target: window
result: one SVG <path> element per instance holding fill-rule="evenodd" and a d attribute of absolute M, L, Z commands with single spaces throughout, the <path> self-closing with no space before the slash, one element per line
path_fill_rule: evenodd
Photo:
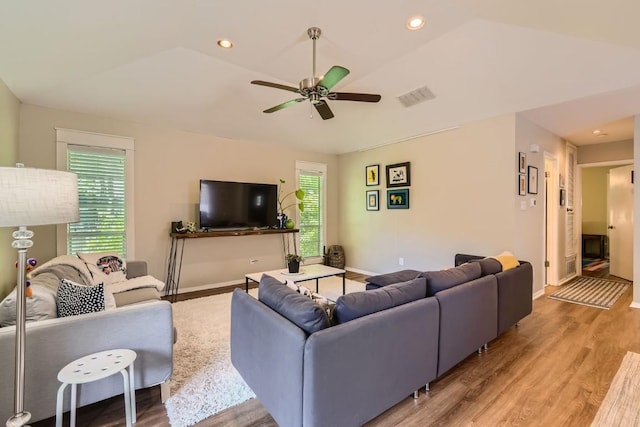
<path fill-rule="evenodd" d="M 133 206 L 132 202 L 133 139 L 68 130 L 57 129 L 58 168 L 78 174 L 80 222 L 58 226 L 58 254 L 75 254 L 79 252 L 115 252 L 124 257 L 133 258 Z"/>
<path fill-rule="evenodd" d="M 298 186 L 305 192 L 304 203 L 304 211 L 299 213 L 300 217 L 298 222 L 300 231 L 299 235 L 300 243 L 300 255 L 311 262 L 313 258 L 322 259 L 325 242 L 325 187 L 326 165 L 304 162 L 297 162 Z"/>

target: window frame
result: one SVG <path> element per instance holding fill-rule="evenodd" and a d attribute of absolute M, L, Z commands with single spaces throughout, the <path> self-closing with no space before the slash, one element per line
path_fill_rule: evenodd
<path fill-rule="evenodd" d="M 56 128 L 56 169 L 67 172 L 67 153 L 69 145 L 84 146 L 100 149 L 116 149 L 125 151 L 125 213 L 126 235 L 126 255 L 128 259 L 135 259 L 135 247 L 134 170 L 135 139 L 131 137 L 120 136 L 60 128 Z M 56 246 L 57 256 L 67 254 L 67 224 L 56 225 Z"/>
<path fill-rule="evenodd" d="M 296 161 L 296 188 L 300 188 L 300 174 L 306 172 L 311 172 L 320 175 L 322 179 L 321 187 L 322 185 L 321 204 L 321 219 L 322 223 L 321 228 L 321 237 L 323 246 L 326 246 L 327 226 L 327 165 L 328 164 L 304 161 Z M 310 264 L 324 263 L 323 253 L 319 257 L 305 258 L 305 263 Z M 296 224 L 300 225 L 300 213 L 296 208 Z M 296 233 L 297 245 L 301 248 L 299 233 Z"/>

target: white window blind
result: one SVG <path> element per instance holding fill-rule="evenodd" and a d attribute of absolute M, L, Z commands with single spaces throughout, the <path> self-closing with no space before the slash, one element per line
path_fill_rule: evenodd
<path fill-rule="evenodd" d="M 300 255 L 306 258 L 322 257 L 324 244 L 323 239 L 324 232 L 323 216 L 324 204 L 323 195 L 323 175 L 317 172 L 299 171 L 298 178 L 299 187 L 305 192 L 304 203 L 304 211 L 300 213 L 299 230 L 300 228 Z"/>
<path fill-rule="evenodd" d="M 80 222 L 67 225 L 67 254 L 74 254 L 81 252 L 96 252 L 113 251 L 126 258 L 127 239 L 126 232 L 126 151 L 117 149 L 105 149 L 92 147 L 68 145 L 67 150 L 68 170 L 78 175 L 78 182 Z"/>

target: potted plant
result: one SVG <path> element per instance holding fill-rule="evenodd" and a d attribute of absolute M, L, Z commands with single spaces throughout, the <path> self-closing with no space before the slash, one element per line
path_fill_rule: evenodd
<path fill-rule="evenodd" d="M 280 179 L 280 184 L 278 190 L 278 195 L 277 199 L 279 211 L 278 214 L 278 228 L 282 229 L 285 228 L 294 228 L 293 220 L 289 219 L 285 211 L 291 207 L 297 205 L 298 209 L 302 212 L 304 211 L 304 203 L 303 201 L 305 194 L 303 190 L 299 188 L 283 195 L 283 183 L 284 185 L 286 180 Z M 290 199 L 291 195 L 295 198 Z"/>
<path fill-rule="evenodd" d="M 303 259 L 300 255 L 294 254 L 287 254 L 286 256 L 286 260 L 288 268 L 289 273 L 298 273 L 300 264 L 303 260 Z"/>

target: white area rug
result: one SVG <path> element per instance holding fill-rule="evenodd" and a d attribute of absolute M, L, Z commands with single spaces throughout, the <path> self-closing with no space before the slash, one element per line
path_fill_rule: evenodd
<path fill-rule="evenodd" d="M 171 425 L 175 427 L 190 426 L 223 410 L 241 403 L 255 396 L 233 367 L 230 360 L 230 313 L 231 293 L 212 296 L 173 303 L 173 317 L 178 339 L 174 347 L 174 367 L 171 382 L 171 396 L 165 404 Z M 342 278 L 332 277 L 319 280 L 319 293 L 332 299 L 337 298 L 342 292 Z M 364 290 L 365 284 L 346 280 L 347 293 Z M 302 282 L 301 284 L 315 291 L 315 281 Z M 257 289 L 251 289 L 250 294 L 257 297 Z"/>

